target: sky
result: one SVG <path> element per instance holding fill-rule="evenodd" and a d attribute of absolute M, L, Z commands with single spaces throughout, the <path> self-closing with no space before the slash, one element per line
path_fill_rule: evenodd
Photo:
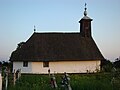
<path fill-rule="evenodd" d="M 78 22 L 83 16 L 84 8 L 85 3 L 87 3 L 87 12 L 89 17 L 93 19 L 92 24 L 92 35 L 97 45 L 104 57 L 105 58 L 110 60 L 113 61 L 120 56 L 120 0 L 0 0 L 0 61 L 8 61 L 12 52 L 16 49 L 18 43 L 23 42 L 24 42 L 33 34 L 34 30 L 34 24 L 36 27 L 36 32 L 79 32 L 79 26 L 80 26 Z"/>

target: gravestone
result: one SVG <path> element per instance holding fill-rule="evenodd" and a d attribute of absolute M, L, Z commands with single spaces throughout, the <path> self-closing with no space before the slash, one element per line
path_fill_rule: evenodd
<path fill-rule="evenodd" d="M 70 79 L 69 75 L 65 72 L 63 77 L 62 78 L 62 87 L 66 88 L 68 90 L 72 90 L 70 83 Z"/>
<path fill-rule="evenodd" d="M 55 79 L 54 73 L 51 78 L 51 82 L 50 80 L 51 84 L 52 89 L 53 88 L 57 88 L 58 87 L 56 81 L 56 77 Z"/>
<path fill-rule="evenodd" d="M 52 76 L 54 83 L 55 88 L 57 88 L 58 87 L 56 81 L 55 75 L 53 74 Z"/>
<path fill-rule="evenodd" d="M 14 68 L 13 77 L 13 84 L 15 85 L 17 79 L 18 81 L 21 76 L 21 69 L 18 69 L 17 72 Z"/>
<path fill-rule="evenodd" d="M 16 78 L 18 81 L 21 76 L 21 69 L 18 69 L 16 72 Z"/>

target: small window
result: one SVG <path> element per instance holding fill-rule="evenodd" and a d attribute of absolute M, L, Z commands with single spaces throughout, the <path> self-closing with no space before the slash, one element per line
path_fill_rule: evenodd
<path fill-rule="evenodd" d="M 49 62 L 43 62 L 43 67 L 49 67 Z"/>
<path fill-rule="evenodd" d="M 28 67 L 28 62 L 26 61 L 23 62 L 23 67 Z"/>

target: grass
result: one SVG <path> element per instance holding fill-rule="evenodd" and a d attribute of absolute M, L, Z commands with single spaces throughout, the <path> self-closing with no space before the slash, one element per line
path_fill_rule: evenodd
<path fill-rule="evenodd" d="M 100 74 L 74 74 L 70 75 L 70 83 L 73 90 L 120 90 L 120 82 L 116 84 L 112 85 L 114 84 L 111 84 L 111 80 L 112 78 L 111 74 L 104 74 L 98 73 Z M 9 84 L 8 90 L 53 90 L 53 88 L 51 88 L 50 81 L 50 79 L 48 75 L 22 75 L 20 79 L 20 80 L 17 81 L 15 86 L 12 85 L 14 84 Z M 58 88 L 54 90 L 66 90 L 62 87 L 61 86 L 61 77 L 64 75 L 60 75 L 59 74 L 55 75 L 58 86 Z"/>

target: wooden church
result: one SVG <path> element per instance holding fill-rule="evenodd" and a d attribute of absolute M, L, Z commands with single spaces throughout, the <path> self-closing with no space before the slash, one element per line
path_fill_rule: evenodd
<path fill-rule="evenodd" d="M 98 70 L 100 70 L 101 62 L 104 58 L 101 53 L 97 46 L 92 37 L 91 30 L 91 23 L 92 19 L 87 16 L 86 6 L 85 5 L 84 17 L 79 21 L 80 25 L 80 34 L 79 32 L 77 33 L 43 33 L 34 32 L 33 34 L 26 42 L 19 44 L 19 46 L 16 50 L 12 52 L 10 59 L 11 62 L 13 62 L 13 70 L 21 69 L 22 74 L 23 73 L 42 74 L 47 74 L 49 69 L 51 73 L 65 73 L 63 72 L 72 73 L 84 73 L 91 72 L 89 73 L 95 72 Z"/>

